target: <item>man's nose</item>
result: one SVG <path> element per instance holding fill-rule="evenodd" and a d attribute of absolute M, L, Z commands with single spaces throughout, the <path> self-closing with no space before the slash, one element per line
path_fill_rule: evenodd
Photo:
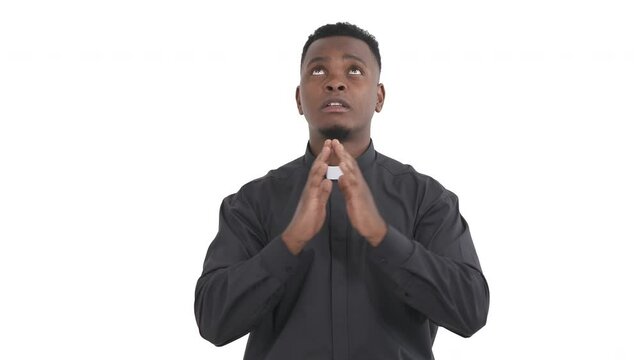
<path fill-rule="evenodd" d="M 335 77 L 331 79 L 325 84 L 325 90 L 329 92 L 338 91 L 345 91 L 347 87 L 346 86 L 345 82 L 340 79 L 336 77 Z"/>

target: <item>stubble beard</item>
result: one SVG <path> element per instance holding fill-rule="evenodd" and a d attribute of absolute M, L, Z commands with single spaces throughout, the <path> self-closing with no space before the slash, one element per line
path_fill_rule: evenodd
<path fill-rule="evenodd" d="M 333 126 L 319 129 L 319 131 L 325 139 L 337 139 L 342 143 L 349 139 L 351 135 L 351 129 L 338 125 Z"/>

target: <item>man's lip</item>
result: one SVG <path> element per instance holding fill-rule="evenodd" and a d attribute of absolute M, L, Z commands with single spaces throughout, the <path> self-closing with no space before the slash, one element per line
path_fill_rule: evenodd
<path fill-rule="evenodd" d="M 345 100 L 341 99 L 333 98 L 335 99 L 329 99 L 324 102 L 320 111 L 334 113 L 339 113 L 349 111 L 350 107 L 348 103 Z M 339 104 L 341 105 L 336 105 Z"/>

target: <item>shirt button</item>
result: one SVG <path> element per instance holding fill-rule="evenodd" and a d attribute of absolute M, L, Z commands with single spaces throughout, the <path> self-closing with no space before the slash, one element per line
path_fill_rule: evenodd
<path fill-rule="evenodd" d="M 288 273 L 292 271 L 292 267 L 290 266 L 286 266 L 285 269 L 286 272 Z"/>
<path fill-rule="evenodd" d="M 388 263 L 387 262 L 387 259 L 385 258 L 380 258 L 380 262 L 384 264 Z"/>

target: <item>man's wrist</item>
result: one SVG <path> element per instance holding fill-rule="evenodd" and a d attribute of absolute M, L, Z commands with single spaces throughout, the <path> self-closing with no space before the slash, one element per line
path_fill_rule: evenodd
<path fill-rule="evenodd" d="M 306 243 L 305 241 L 300 239 L 294 235 L 287 229 L 282 233 L 281 238 L 285 245 L 292 254 L 297 255 L 301 252 L 304 247 Z"/>
<path fill-rule="evenodd" d="M 368 237 L 367 238 L 368 241 L 371 246 L 376 247 L 383 241 L 388 231 L 387 224 L 383 221 L 380 226 L 379 230 L 375 231 Z"/>

